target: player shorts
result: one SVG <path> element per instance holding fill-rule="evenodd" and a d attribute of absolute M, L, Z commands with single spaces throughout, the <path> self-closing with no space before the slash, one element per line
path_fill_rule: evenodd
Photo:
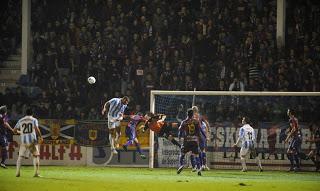
<path fill-rule="evenodd" d="M 38 156 L 40 155 L 39 151 L 39 147 L 38 144 L 21 144 L 20 146 L 19 153 L 19 157 L 29 157 L 29 152 L 28 152 L 29 150 L 31 154 L 32 153 L 34 156 Z"/>
<path fill-rule="evenodd" d="M 248 142 L 244 142 L 242 145 L 241 149 L 240 150 L 240 156 L 245 156 L 249 153 L 250 153 L 254 156 L 252 157 L 256 157 L 256 150 L 253 143 Z"/>
<path fill-rule="evenodd" d="M 6 136 L 4 135 L 0 135 L 0 145 L 1 147 L 5 147 L 8 146 L 8 141 Z"/>
<path fill-rule="evenodd" d="M 191 151 L 194 154 L 199 154 L 199 145 L 197 141 L 185 141 L 181 147 L 181 152 L 183 153 L 187 153 Z"/>
<path fill-rule="evenodd" d="M 300 151 L 302 140 L 301 141 L 301 136 L 296 136 L 292 138 L 292 139 L 289 143 L 288 151 L 292 151 L 297 152 L 299 153 Z"/>
<path fill-rule="evenodd" d="M 120 126 L 120 121 L 113 117 L 109 116 L 108 117 L 108 128 L 111 129 L 115 129 L 115 128 Z"/>
<path fill-rule="evenodd" d="M 134 140 L 136 137 L 136 133 L 135 128 L 130 127 L 126 127 L 126 129 L 125 131 L 127 138 L 128 136 L 128 140 Z"/>

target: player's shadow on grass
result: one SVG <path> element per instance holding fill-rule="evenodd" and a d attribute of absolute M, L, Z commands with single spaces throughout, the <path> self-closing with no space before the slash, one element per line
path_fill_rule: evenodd
<path fill-rule="evenodd" d="M 67 178 L 61 178 L 47 177 L 42 177 L 38 179 L 52 180 L 59 181 L 84 181 L 79 179 L 75 179 L 69 178 L 71 179 Z"/>

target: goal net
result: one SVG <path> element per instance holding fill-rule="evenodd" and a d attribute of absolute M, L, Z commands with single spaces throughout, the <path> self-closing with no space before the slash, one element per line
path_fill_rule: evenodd
<path fill-rule="evenodd" d="M 287 112 L 288 108 L 295 110 L 303 136 L 303 142 L 301 146 L 301 152 L 306 154 L 316 146 L 306 141 L 312 134 L 312 128 L 319 125 L 320 115 L 320 92 L 246 92 L 224 91 L 151 91 L 150 104 L 150 108 L 151 112 L 165 114 L 167 115 L 166 121 L 171 125 L 175 136 L 177 136 L 178 126 L 172 124 L 179 124 L 186 116 L 187 109 L 194 105 L 198 106 L 201 114 L 210 123 L 210 139 L 207 150 L 207 163 L 210 168 L 236 169 L 240 169 L 239 149 L 232 148 L 236 141 L 241 125 L 241 117 L 246 116 L 250 118 L 257 135 L 257 151 L 260 158 L 265 169 L 278 170 L 287 169 L 289 165 L 286 155 L 288 145 L 284 143 L 285 132 L 289 125 L 288 121 Z M 150 133 L 150 142 L 152 146 L 150 148 L 149 167 L 178 167 L 179 148 L 166 139 Z M 302 161 L 302 168 L 307 169 L 313 168 L 311 161 Z M 247 164 L 249 168 L 256 168 L 254 159 L 247 157 Z"/>

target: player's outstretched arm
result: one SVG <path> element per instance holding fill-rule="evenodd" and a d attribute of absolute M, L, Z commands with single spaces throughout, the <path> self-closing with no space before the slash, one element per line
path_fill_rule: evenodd
<path fill-rule="evenodd" d="M 14 130 L 7 121 L 6 123 L 5 121 L 4 126 L 12 132 L 14 133 Z"/>
<path fill-rule="evenodd" d="M 102 110 L 101 114 L 104 115 L 105 115 L 105 114 L 107 111 L 107 109 L 110 103 L 109 102 L 109 101 L 105 103 Z"/>

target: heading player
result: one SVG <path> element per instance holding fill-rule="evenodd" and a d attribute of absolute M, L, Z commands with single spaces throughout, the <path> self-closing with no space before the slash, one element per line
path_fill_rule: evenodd
<path fill-rule="evenodd" d="M 20 177 L 20 174 L 21 162 L 24 157 L 26 157 L 25 154 L 29 152 L 33 154 L 34 176 L 35 177 L 41 177 L 39 173 L 39 165 L 40 167 L 39 155 L 38 138 L 40 143 L 43 141 L 38 125 L 38 121 L 37 119 L 33 117 L 33 112 L 30 108 L 26 110 L 26 116 L 22 118 L 19 120 L 14 128 L 14 132 L 20 134 L 21 142 L 19 151 L 19 155 L 17 161 L 17 166 L 16 177 Z"/>
<path fill-rule="evenodd" d="M 102 115 L 105 115 L 105 113 L 108 113 L 107 117 L 108 117 L 109 138 L 110 146 L 111 144 L 111 149 L 112 153 L 117 154 L 116 148 L 118 148 L 118 141 L 121 134 L 120 123 L 121 120 L 123 120 L 124 112 L 129 102 L 129 97 L 125 96 L 121 98 L 113 98 L 105 103 L 102 110 Z"/>
<path fill-rule="evenodd" d="M 181 147 L 181 152 L 179 158 L 179 162 L 180 166 L 177 170 L 177 174 L 180 174 L 184 167 L 184 162 L 185 154 L 191 151 L 191 155 L 194 155 L 195 163 L 197 167 L 197 172 L 200 177 L 201 175 L 201 171 L 200 160 L 198 156 L 199 154 L 199 149 L 200 129 L 200 123 L 198 120 L 194 119 L 194 114 L 192 108 L 189 108 L 187 112 L 187 118 L 183 121 L 182 122 L 179 128 L 179 138 L 183 143 Z"/>
<path fill-rule="evenodd" d="M 294 171 L 296 172 L 300 170 L 300 149 L 302 141 L 302 136 L 300 128 L 298 124 L 298 120 L 295 116 L 295 114 L 293 110 L 292 109 L 288 109 L 287 114 L 289 118 L 289 125 L 287 139 L 286 137 L 285 143 L 289 142 L 289 144 L 287 152 L 287 156 L 290 162 L 291 166 L 289 170 L 290 171 Z"/>
<path fill-rule="evenodd" d="M 8 156 L 7 157 L 8 149 L 8 144 L 7 133 L 6 129 L 8 129 L 13 132 L 13 130 L 9 124 L 8 121 L 7 111 L 7 107 L 5 106 L 1 106 L 0 109 L 0 145 L 2 149 L 1 150 L 1 161 L 0 166 L 3 168 L 7 168 L 5 162 Z"/>
<path fill-rule="evenodd" d="M 259 168 L 260 173 L 261 172 L 263 171 L 259 157 L 257 155 L 255 147 L 256 135 L 254 129 L 249 125 L 249 121 L 248 117 L 244 117 L 242 118 L 242 122 L 243 126 L 240 128 L 239 135 L 239 136 L 236 143 L 235 142 L 234 147 L 238 147 L 237 146 L 241 139 L 242 143 L 242 144 L 240 152 L 240 156 L 242 167 L 242 172 L 246 172 L 247 170 L 245 159 L 247 154 L 250 153 L 256 160 L 256 162 Z"/>

